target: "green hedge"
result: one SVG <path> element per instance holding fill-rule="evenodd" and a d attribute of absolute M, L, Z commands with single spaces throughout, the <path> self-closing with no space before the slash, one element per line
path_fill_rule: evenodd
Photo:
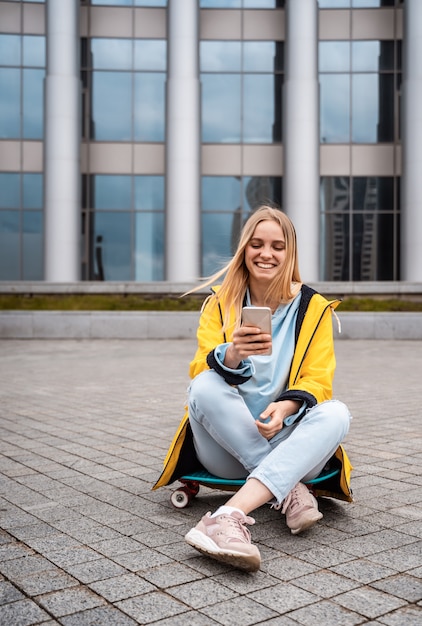
<path fill-rule="evenodd" d="M 131 294 L 127 295 L 118 294 L 110 295 L 95 294 L 67 295 L 17 295 L 0 295 L 0 310 L 73 310 L 77 311 L 96 310 L 121 311 L 199 311 L 204 298 L 204 294 L 182 297 L 151 297 Z M 404 311 L 422 311 L 422 301 L 413 301 L 395 298 L 385 299 L 359 297 L 355 296 L 351 297 L 345 296 L 340 307 L 340 311 L 370 311 L 381 312 Z"/>

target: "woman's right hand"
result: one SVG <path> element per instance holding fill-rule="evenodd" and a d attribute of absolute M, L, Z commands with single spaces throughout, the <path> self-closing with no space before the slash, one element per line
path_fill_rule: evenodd
<path fill-rule="evenodd" d="M 272 341 L 271 334 L 262 333 L 259 327 L 244 325 L 234 331 L 232 342 L 227 349 L 224 362 L 226 366 L 232 369 L 236 369 L 242 360 L 253 355 L 264 355 L 270 352 Z"/>

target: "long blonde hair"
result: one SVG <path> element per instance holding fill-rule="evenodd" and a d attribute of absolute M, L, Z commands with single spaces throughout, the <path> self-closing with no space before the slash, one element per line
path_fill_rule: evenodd
<path fill-rule="evenodd" d="M 249 279 L 249 273 L 245 263 L 245 249 L 252 237 L 258 224 L 266 220 L 272 220 L 280 225 L 285 239 L 286 259 L 278 274 L 270 284 L 266 294 L 266 301 L 287 302 L 293 298 L 292 283 L 301 283 L 299 269 L 296 236 L 293 224 L 286 214 L 277 209 L 265 205 L 260 207 L 250 215 L 243 227 L 237 249 L 232 259 L 220 270 L 207 279 L 201 286 L 190 291 L 190 292 L 215 284 L 223 275 L 224 278 L 218 291 L 207 298 L 204 304 L 221 302 L 225 304 L 224 309 L 224 319 L 223 329 L 228 330 L 230 317 L 230 307 L 234 308 L 236 320 L 236 325 L 240 323 L 242 308 Z"/>

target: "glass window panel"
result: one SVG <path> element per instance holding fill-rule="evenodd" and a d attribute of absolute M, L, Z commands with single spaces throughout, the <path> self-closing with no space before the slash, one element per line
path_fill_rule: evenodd
<path fill-rule="evenodd" d="M 237 244 L 241 213 L 240 215 L 240 210 L 233 213 L 203 213 L 202 218 L 202 247 L 203 251 L 202 264 L 202 276 L 209 276 L 222 268 L 230 259 L 233 253 L 233 247 Z"/>
<path fill-rule="evenodd" d="M 44 114 L 44 84 L 45 70 L 23 69 L 23 137 L 29 139 L 43 139 Z"/>
<path fill-rule="evenodd" d="M 319 43 L 319 71 L 324 72 L 346 72 L 350 71 L 350 42 L 346 41 L 323 41 Z"/>
<path fill-rule="evenodd" d="M 145 70 L 166 71 L 166 42 L 163 40 L 142 40 L 138 39 L 134 41 L 134 70 Z"/>
<path fill-rule="evenodd" d="M 134 188 L 135 198 L 134 205 L 137 210 L 151 211 L 162 210 L 164 209 L 164 192 L 165 194 L 164 180 L 164 176 L 134 176 Z"/>
<path fill-rule="evenodd" d="M 352 141 L 358 143 L 373 143 L 387 141 L 393 141 L 394 137 L 394 86 L 393 75 L 363 74 L 352 75 Z"/>
<path fill-rule="evenodd" d="M 262 204 L 270 204 L 271 206 L 282 207 L 282 177 L 255 176 L 253 177 L 243 177 L 242 181 L 243 185 L 243 211 L 246 216 Z"/>
<path fill-rule="evenodd" d="M 395 0 L 352 0 L 352 8 L 366 8 L 377 7 L 394 6 Z"/>
<path fill-rule="evenodd" d="M 238 210 L 241 206 L 241 184 L 239 178 L 227 176 L 204 176 L 202 179 L 202 207 L 203 211 L 233 211 Z"/>
<path fill-rule="evenodd" d="M 108 175 L 97 175 L 92 177 L 93 180 L 91 181 L 93 197 L 92 198 L 92 208 L 99 209 L 121 209 L 126 210 L 131 208 L 131 185 L 132 179 L 130 176 Z"/>
<path fill-rule="evenodd" d="M 394 240 L 394 215 L 370 212 L 353 215 L 353 271 L 351 280 L 362 281 L 394 280 L 394 261 L 395 257 Z"/>
<path fill-rule="evenodd" d="M 208 72 L 232 72 L 241 70 L 241 52 L 242 46 L 240 41 L 200 41 L 200 59 L 201 71 Z"/>
<path fill-rule="evenodd" d="M 23 65 L 33 67 L 45 67 L 46 61 L 46 42 L 44 36 L 37 36 L 25 35 L 23 38 Z"/>
<path fill-rule="evenodd" d="M 323 74 L 320 77 L 320 111 L 321 121 L 320 125 L 321 139 L 321 143 L 348 143 L 350 140 L 350 80 L 349 75 L 335 74 L 331 75 Z"/>
<path fill-rule="evenodd" d="M 319 0 L 319 8 L 347 8 L 351 6 L 350 4 L 350 0 Z"/>
<path fill-rule="evenodd" d="M 131 139 L 132 101 L 132 74 L 127 72 L 93 72 L 92 102 L 93 132 L 94 138 L 98 140 L 105 140 L 128 141 Z"/>
<path fill-rule="evenodd" d="M 131 213 L 127 212 L 119 212 L 117 213 L 97 211 L 95 214 L 94 239 L 99 250 L 102 261 L 104 276 L 105 281 L 115 280 L 119 281 L 132 280 L 131 261 Z M 98 266 L 95 271 L 98 273 Z"/>
<path fill-rule="evenodd" d="M 97 69 L 130 70 L 132 67 L 132 39 L 95 38 L 91 39 L 91 50 L 92 68 Z"/>
<path fill-rule="evenodd" d="M 200 7 L 203 8 L 241 8 L 242 4 L 242 0 L 200 0 Z"/>
<path fill-rule="evenodd" d="M 23 226 L 22 247 L 23 261 L 22 280 L 43 280 L 43 215 L 41 211 L 23 211 Z"/>
<path fill-rule="evenodd" d="M 240 112 L 241 100 L 241 82 L 240 75 L 236 74 L 218 75 L 202 74 L 202 141 L 214 143 L 239 143 L 241 135 L 241 116 Z"/>
<path fill-rule="evenodd" d="M 394 42 L 368 41 L 356 41 L 352 43 L 352 71 L 357 72 L 361 72 L 368 71 L 375 72 L 394 69 Z"/>
<path fill-rule="evenodd" d="M 353 177 L 353 212 L 392 212 L 394 209 L 394 177 Z"/>
<path fill-rule="evenodd" d="M 167 0 L 134 0 L 134 5 L 136 6 L 157 7 L 166 7 L 167 5 Z"/>
<path fill-rule="evenodd" d="M 164 141 L 165 135 L 165 83 L 166 75 L 163 73 L 135 73 L 134 120 L 134 133 L 135 141 L 156 142 L 160 142 Z"/>
<path fill-rule="evenodd" d="M 31 174 L 27 173 L 23 175 L 23 207 L 29 209 L 41 209 L 43 206 L 43 176 L 40 174 Z"/>
<path fill-rule="evenodd" d="M 20 138 L 20 112 L 21 108 L 20 103 L 20 70 L 16 69 L 0 68 L 0 139 Z"/>
<path fill-rule="evenodd" d="M 320 269 L 320 274 L 323 280 L 331 281 L 350 280 L 349 271 L 350 264 L 349 259 L 350 211 L 350 177 L 322 177 L 320 183 L 321 234 Z"/>
<path fill-rule="evenodd" d="M 250 41 L 243 43 L 242 52 L 243 50 L 243 71 L 250 72 L 256 71 L 259 72 L 268 72 L 281 71 L 284 69 L 283 48 L 283 42 L 265 41 Z"/>
<path fill-rule="evenodd" d="M 281 141 L 280 133 L 281 127 L 281 103 L 277 110 L 275 110 L 276 94 L 281 94 L 281 76 L 270 74 L 261 75 L 257 74 L 245 74 L 243 80 L 243 139 L 245 143 L 269 143 Z M 276 130 L 278 136 L 273 136 Z"/>
<path fill-rule="evenodd" d="M 0 65 L 9 66 L 17 66 L 21 65 L 21 35 L 1 34 L 0 37 Z"/>
<path fill-rule="evenodd" d="M 20 211 L 0 211 L 0 280 L 20 280 Z"/>
<path fill-rule="evenodd" d="M 328 281 L 350 281 L 349 240 L 350 227 L 349 222 L 349 214 L 336 213 L 332 213 L 325 213 L 321 215 L 322 249 L 322 269 L 321 271 L 322 279 Z"/>
<path fill-rule="evenodd" d="M 123 6 L 131 6 L 132 4 L 132 0 L 91 0 L 91 4 L 94 5 L 104 5 Z"/>
<path fill-rule="evenodd" d="M 19 173 L 0 173 L 0 208 L 4 208 L 11 209 L 20 207 L 20 182 L 21 178 Z"/>
<path fill-rule="evenodd" d="M 243 0 L 243 8 L 255 8 L 259 9 L 264 8 L 283 8 L 285 4 L 285 0 Z"/>
<path fill-rule="evenodd" d="M 135 213 L 135 280 L 140 281 L 159 281 L 164 279 L 164 212 Z"/>

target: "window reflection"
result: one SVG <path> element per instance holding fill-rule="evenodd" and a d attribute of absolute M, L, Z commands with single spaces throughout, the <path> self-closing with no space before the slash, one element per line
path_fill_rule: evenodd
<path fill-rule="evenodd" d="M 134 69 L 137 70 L 166 71 L 166 51 L 167 45 L 165 40 L 156 40 L 138 39 L 134 41 Z"/>
<path fill-rule="evenodd" d="M 11 209 L 20 207 L 20 174 L 16 173 L 0 173 L 0 208 L 4 208 Z"/>
<path fill-rule="evenodd" d="M 161 176 L 134 176 L 134 205 L 135 209 L 147 211 L 153 211 L 164 210 L 164 178 Z"/>
<path fill-rule="evenodd" d="M 46 63 L 46 41 L 44 36 L 37 36 L 25 35 L 23 38 L 23 65 L 30 67 L 44 67 Z"/>
<path fill-rule="evenodd" d="M 130 70 L 132 65 L 132 39 L 91 38 L 91 60 L 93 69 L 109 69 Z"/>
<path fill-rule="evenodd" d="M 18 280 L 21 278 L 20 273 L 20 211 L 0 211 L 0 280 Z"/>
<path fill-rule="evenodd" d="M 94 139 L 103 140 L 129 141 L 131 138 L 131 115 L 132 111 L 131 98 L 131 89 L 132 75 L 128 72 L 93 72 L 92 105 L 92 124 Z"/>
<path fill-rule="evenodd" d="M 43 139 L 44 112 L 44 82 L 45 70 L 23 69 L 23 137 L 29 139 Z"/>
<path fill-rule="evenodd" d="M 399 213 L 399 192 L 395 187 L 395 180 L 390 177 L 358 177 L 350 179 L 346 177 L 323 177 L 320 185 L 322 249 L 322 280 L 355 280 L 359 281 L 374 280 L 397 280 L 399 252 L 398 245 L 397 221 Z"/>
<path fill-rule="evenodd" d="M 20 71 L 19 69 L 0 68 L 0 138 L 5 139 L 20 138 Z"/>
<path fill-rule="evenodd" d="M 322 72 L 346 72 L 350 71 L 350 41 L 323 41 L 319 43 L 319 70 Z"/>
<path fill-rule="evenodd" d="M 43 280 L 43 215 L 41 211 L 23 211 L 22 248 L 22 280 Z"/>
<path fill-rule="evenodd" d="M 42 209 L 43 205 L 43 177 L 41 174 L 29 173 L 25 173 L 23 176 L 23 207 L 29 209 Z"/>
<path fill-rule="evenodd" d="M 320 116 L 321 122 L 320 126 L 321 138 L 321 143 L 348 143 L 350 140 L 350 84 L 349 75 L 339 74 L 322 74 L 320 77 Z"/>
<path fill-rule="evenodd" d="M 135 75 L 134 92 L 134 137 L 135 141 L 154 142 L 162 142 L 165 138 L 165 81 L 166 75 L 163 73 L 139 73 Z"/>
<path fill-rule="evenodd" d="M 5 66 L 17 66 L 21 65 L 21 35 L 0 34 L 0 65 Z"/>
<path fill-rule="evenodd" d="M 131 213 L 127 212 L 109 212 L 95 211 L 94 240 L 100 254 L 95 255 L 97 265 L 99 257 L 102 262 L 102 267 L 96 267 L 96 273 L 100 275 L 103 271 L 104 280 L 132 280 L 131 261 L 131 241 L 132 219 Z"/>
<path fill-rule="evenodd" d="M 210 72 L 227 72 L 240 71 L 241 67 L 241 41 L 200 41 L 200 59 L 201 71 Z"/>
<path fill-rule="evenodd" d="M 164 279 L 164 212 L 149 212 L 141 213 L 137 212 L 135 215 L 135 280 L 140 281 L 158 281 Z"/>
<path fill-rule="evenodd" d="M 126 175 L 115 175 L 111 176 L 101 175 L 91 176 L 92 201 L 91 208 L 100 209 L 125 209 L 127 210 L 131 208 L 131 177 Z"/>
<path fill-rule="evenodd" d="M 202 77 L 202 138 L 203 142 L 223 143 L 239 143 L 241 139 L 241 118 L 240 114 L 241 94 L 241 82 L 239 74 L 204 74 Z"/>
<path fill-rule="evenodd" d="M 243 141 L 249 143 L 269 143 L 281 141 L 281 105 L 280 101 L 282 91 L 281 76 L 267 74 L 263 75 L 249 74 L 245 74 L 243 81 Z"/>

